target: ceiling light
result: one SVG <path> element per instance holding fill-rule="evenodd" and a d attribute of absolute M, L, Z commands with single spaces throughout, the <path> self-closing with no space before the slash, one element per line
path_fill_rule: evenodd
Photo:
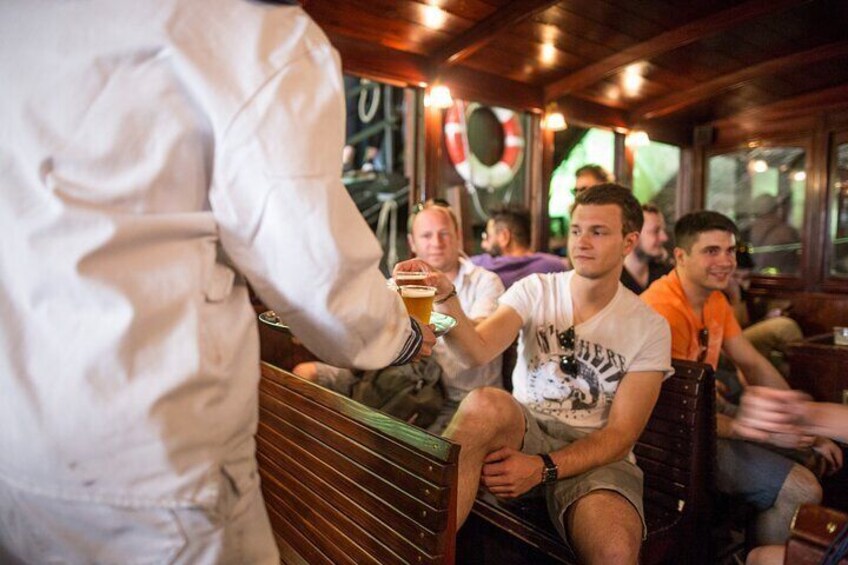
<path fill-rule="evenodd" d="M 430 106 L 442 109 L 449 108 L 453 103 L 453 101 L 450 90 L 446 85 L 437 85 L 431 87 L 429 94 L 425 96 L 425 101 L 424 99 L 425 106 Z"/>
<path fill-rule="evenodd" d="M 541 49 L 541 62 L 548 64 L 553 63 L 556 57 L 556 50 L 555 46 L 551 43 L 543 43 Z"/>
<path fill-rule="evenodd" d="M 427 27 L 433 29 L 440 29 L 444 24 L 446 20 L 446 12 L 445 12 L 437 6 L 433 5 L 429 5 L 424 8 L 424 22 Z"/>
<path fill-rule="evenodd" d="M 625 145 L 631 148 L 635 148 L 647 146 L 650 144 L 650 139 L 648 135 L 644 130 L 636 129 L 630 131 L 625 140 Z"/>
<path fill-rule="evenodd" d="M 793 181 L 802 182 L 806 180 L 806 172 L 804 171 L 796 171 L 792 176 Z"/>
<path fill-rule="evenodd" d="M 767 171 L 769 167 L 767 161 L 760 159 L 758 159 L 751 162 L 751 169 L 756 173 L 763 173 Z"/>
<path fill-rule="evenodd" d="M 543 127 L 551 131 L 561 131 L 567 129 L 567 124 L 563 115 L 560 111 L 555 111 L 547 114 L 544 119 Z"/>

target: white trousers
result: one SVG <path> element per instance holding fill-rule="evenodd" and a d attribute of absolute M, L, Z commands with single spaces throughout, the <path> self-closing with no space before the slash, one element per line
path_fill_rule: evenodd
<path fill-rule="evenodd" d="M 226 516 L 215 515 L 201 509 L 137 508 L 68 501 L 33 494 L 14 488 L 0 479 L 0 563 L 38 565 L 52 563 L 75 564 L 246 564 L 279 565 L 279 557 L 259 487 L 242 494 L 232 493 L 235 498 Z"/>

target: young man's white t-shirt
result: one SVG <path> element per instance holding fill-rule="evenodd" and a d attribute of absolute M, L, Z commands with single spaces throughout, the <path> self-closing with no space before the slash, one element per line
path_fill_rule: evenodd
<path fill-rule="evenodd" d="M 579 368 L 578 375 L 573 377 L 562 372 L 559 361 L 569 353 L 560 343 L 559 335 L 573 325 L 573 318 L 570 286 L 575 272 L 532 275 L 517 282 L 500 298 L 499 303 L 512 307 L 523 320 L 518 347 L 518 360 L 513 375 L 513 397 L 535 412 L 552 416 L 571 426 L 588 429 L 597 429 L 605 425 L 618 385 L 627 372 L 660 371 L 667 377 L 673 373 L 671 366 L 671 333 L 666 320 L 619 283 L 618 291 L 606 307 L 590 319 L 575 327 L 575 354 Z"/>

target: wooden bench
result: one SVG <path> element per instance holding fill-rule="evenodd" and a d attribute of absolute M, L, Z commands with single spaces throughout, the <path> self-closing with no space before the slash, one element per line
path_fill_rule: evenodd
<path fill-rule="evenodd" d="M 713 374 L 708 366 L 684 361 L 674 360 L 675 375 L 665 382 L 656 407 L 634 451 L 645 476 L 644 502 L 648 534 L 642 550 L 642 563 L 705 563 L 709 558 L 709 551 L 705 551 L 709 536 L 709 496 L 715 452 L 715 403 Z M 504 502 L 481 489 L 470 516 L 460 533 L 457 545 L 459 562 L 480 563 L 574 563 L 576 559 L 553 527 L 542 498 Z"/>
<path fill-rule="evenodd" d="M 784 563 L 795 565 L 817 565 L 821 563 L 828 546 L 832 544 L 842 528 L 848 523 L 848 515 L 819 505 L 805 504 L 798 509 L 792 523 L 790 537 L 786 545 L 786 553 Z M 840 560 L 840 565 L 848 565 L 848 557 Z"/>
<path fill-rule="evenodd" d="M 265 500 L 283 563 L 453 563 L 455 558 L 456 490 L 459 446 L 292 375 L 263 362 L 261 370 L 259 427 L 257 434 L 257 455 Z"/>

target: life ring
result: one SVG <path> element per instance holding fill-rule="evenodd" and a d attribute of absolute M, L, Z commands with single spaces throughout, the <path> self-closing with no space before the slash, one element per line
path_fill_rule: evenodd
<path fill-rule="evenodd" d="M 505 108 L 489 107 L 502 126 L 504 134 L 504 150 L 497 163 L 491 166 L 484 165 L 473 153 L 468 144 L 466 121 L 481 104 L 475 103 L 466 104 L 457 100 L 447 111 L 445 118 L 444 131 L 446 145 L 449 157 L 458 174 L 467 182 L 481 188 L 499 188 L 511 182 L 521 165 L 523 158 L 525 143 L 519 114 Z"/>

